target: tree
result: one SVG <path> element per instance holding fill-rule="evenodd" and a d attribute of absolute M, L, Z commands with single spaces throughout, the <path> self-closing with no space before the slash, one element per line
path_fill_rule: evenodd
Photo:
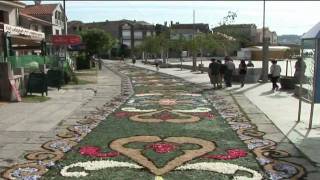
<path fill-rule="evenodd" d="M 100 55 L 101 53 L 109 51 L 113 46 L 115 44 L 115 40 L 114 39 L 110 34 L 105 32 L 105 31 L 97 29 L 92 29 L 90 30 L 84 31 L 80 33 L 82 40 L 86 45 L 86 50 L 85 50 L 88 57 L 92 56 L 92 55 L 96 54 Z"/>
<path fill-rule="evenodd" d="M 223 18 L 219 23 L 220 26 L 224 25 L 228 25 L 234 23 L 235 21 L 236 16 L 237 18 L 237 14 L 236 12 L 228 11 L 228 15 L 224 17 Z"/>
<path fill-rule="evenodd" d="M 181 55 L 182 51 L 188 49 L 187 46 L 187 41 L 181 34 L 178 38 L 174 39 L 170 39 L 169 44 L 169 48 L 170 50 L 179 54 L 179 58 Z"/>
<path fill-rule="evenodd" d="M 144 38 L 141 44 L 137 47 L 136 52 L 142 53 L 146 53 L 146 57 L 147 57 L 150 55 L 156 55 L 159 50 L 158 43 L 157 44 L 157 40 L 154 36 L 151 36 Z M 147 62 L 147 58 L 145 59 Z"/>
<path fill-rule="evenodd" d="M 156 36 L 151 36 L 144 39 L 138 49 L 139 52 L 146 52 L 157 57 L 160 55 L 164 58 L 162 59 L 165 60 L 165 53 L 168 52 L 170 39 L 169 41 L 169 36 L 168 32 L 163 32 Z"/>

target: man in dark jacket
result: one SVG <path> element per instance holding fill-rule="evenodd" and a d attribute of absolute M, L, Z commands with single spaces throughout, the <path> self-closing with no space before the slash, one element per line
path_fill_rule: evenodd
<path fill-rule="evenodd" d="M 210 80 L 213 85 L 214 89 L 215 89 L 219 86 L 220 74 L 220 70 L 221 64 L 216 61 L 217 60 L 213 58 L 212 57 L 211 62 L 209 65 L 209 72 L 208 70 L 209 74 Z"/>

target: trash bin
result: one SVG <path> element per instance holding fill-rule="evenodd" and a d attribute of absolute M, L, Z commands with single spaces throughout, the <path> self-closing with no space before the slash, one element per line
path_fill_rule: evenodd
<path fill-rule="evenodd" d="M 63 72 L 60 70 L 48 70 L 47 75 L 47 83 L 49 87 L 54 87 L 58 88 L 58 91 L 64 83 L 63 80 L 64 82 Z"/>
<path fill-rule="evenodd" d="M 295 81 L 296 81 L 294 77 L 293 77 L 284 76 L 280 78 L 281 89 L 295 89 Z"/>
<path fill-rule="evenodd" d="M 28 80 L 27 93 L 30 93 L 32 96 L 32 93 L 41 93 L 42 95 L 43 96 L 45 92 L 47 97 L 48 93 L 47 79 L 46 74 L 42 73 L 36 73 L 32 72 L 34 73 L 30 73 Z"/>

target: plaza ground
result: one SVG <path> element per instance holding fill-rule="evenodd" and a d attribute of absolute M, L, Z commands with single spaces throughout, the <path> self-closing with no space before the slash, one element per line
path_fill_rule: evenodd
<path fill-rule="evenodd" d="M 1 171 L 12 164 L 25 162 L 23 155 L 39 149 L 42 144 L 54 138 L 57 132 L 69 126 L 102 106 L 111 99 L 120 94 L 121 77 L 107 69 L 103 68 L 98 74 L 98 80 L 96 85 L 88 85 L 63 89 L 60 91 L 49 92 L 50 100 L 42 103 L 32 104 L 27 105 L 24 103 L 5 104 L 0 107 L 1 115 L 0 119 L 3 126 L 1 137 Z M 269 139 L 277 143 L 277 149 L 284 150 L 294 156 L 284 159 L 303 166 L 308 174 L 307 179 L 316 179 L 319 175 L 319 154 L 315 147 L 320 147 L 319 142 L 319 131 L 318 124 L 315 120 L 314 129 L 306 130 L 308 119 L 304 112 L 301 123 L 295 123 L 297 115 L 296 108 L 297 101 L 290 92 L 284 92 L 270 93 L 271 83 L 261 84 L 260 83 L 247 85 L 241 89 L 237 84 L 231 88 L 215 92 L 218 94 L 225 97 L 237 105 L 250 121 L 255 124 L 260 131 L 265 132 L 264 138 Z M 202 86 L 206 86 L 208 91 L 212 91 L 207 74 L 195 73 L 188 70 L 181 70 L 178 68 L 161 68 L 160 72 L 172 75 Z M 155 70 L 155 66 L 145 65 L 138 61 L 136 65 L 146 69 Z M 105 64 L 117 66 L 117 62 L 113 61 L 104 61 Z M 131 64 L 131 60 L 126 63 Z M 307 107 L 303 110 L 307 111 Z"/>
<path fill-rule="evenodd" d="M 16 163 L 20 163 L 25 161 L 23 156 L 28 152 L 36 150 L 40 148 L 42 144 L 55 138 L 58 131 L 75 122 L 82 119 L 94 112 L 96 107 L 100 107 L 114 97 L 120 95 L 121 83 L 121 78 L 104 68 L 102 71 L 99 71 L 98 76 L 92 79 L 87 78 L 87 81 L 97 81 L 97 84 L 73 85 L 68 85 L 59 90 L 55 89 L 50 89 L 48 93 L 49 100 L 41 103 L 3 103 L 0 107 L 0 171 L 4 170 L 8 166 Z"/>
<path fill-rule="evenodd" d="M 302 111 L 301 122 L 297 123 L 298 115 L 298 105 L 299 101 L 291 91 L 279 91 L 275 93 L 271 90 L 271 83 L 256 83 L 252 84 L 247 84 L 242 88 L 237 84 L 230 88 L 224 89 L 236 97 L 242 95 L 249 100 L 249 103 L 255 106 L 270 119 L 279 130 L 306 155 L 320 167 L 320 152 L 315 147 L 320 147 L 320 105 L 315 105 L 315 116 L 313 120 L 313 129 L 308 129 L 309 122 L 310 104 L 303 102 Z M 197 84 L 206 85 L 211 88 L 210 80 L 207 73 L 192 72 L 186 69 L 180 70 L 180 68 L 161 68 L 159 72 L 170 74 L 184 79 Z M 138 61 L 137 66 L 150 69 L 155 71 L 155 66 L 145 65 Z M 204 67 L 208 67 L 209 61 L 203 61 Z M 193 63 L 191 62 L 185 62 L 182 64 L 190 65 Z M 245 106 L 248 104 L 239 103 L 240 106 Z M 257 67 L 258 66 L 256 61 L 255 63 Z M 200 63 L 198 59 L 198 64 Z"/>

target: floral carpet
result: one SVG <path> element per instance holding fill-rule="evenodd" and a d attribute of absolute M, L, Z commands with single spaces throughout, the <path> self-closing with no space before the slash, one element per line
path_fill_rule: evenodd
<path fill-rule="evenodd" d="M 257 130 L 256 126 L 246 119 L 240 110 L 220 96 L 205 92 L 199 87 L 193 84 L 171 76 L 122 64 L 112 67 L 113 71 L 119 73 L 123 79 L 123 96 L 117 98 L 111 103 L 107 104 L 94 115 L 83 120 L 79 120 L 78 124 L 70 127 L 65 131 L 58 134 L 58 139 L 44 144 L 41 151 L 33 152 L 26 155 L 27 163 L 14 165 L 3 173 L 3 177 L 10 179 L 18 178 L 31 179 L 41 178 L 46 179 L 104 179 L 117 180 L 130 179 L 134 180 L 141 179 L 169 180 L 188 179 L 233 179 L 238 180 L 257 179 L 299 179 L 306 175 L 304 168 L 298 165 L 280 159 L 291 155 L 287 152 L 274 149 L 277 143 L 261 138 L 265 134 Z"/>

